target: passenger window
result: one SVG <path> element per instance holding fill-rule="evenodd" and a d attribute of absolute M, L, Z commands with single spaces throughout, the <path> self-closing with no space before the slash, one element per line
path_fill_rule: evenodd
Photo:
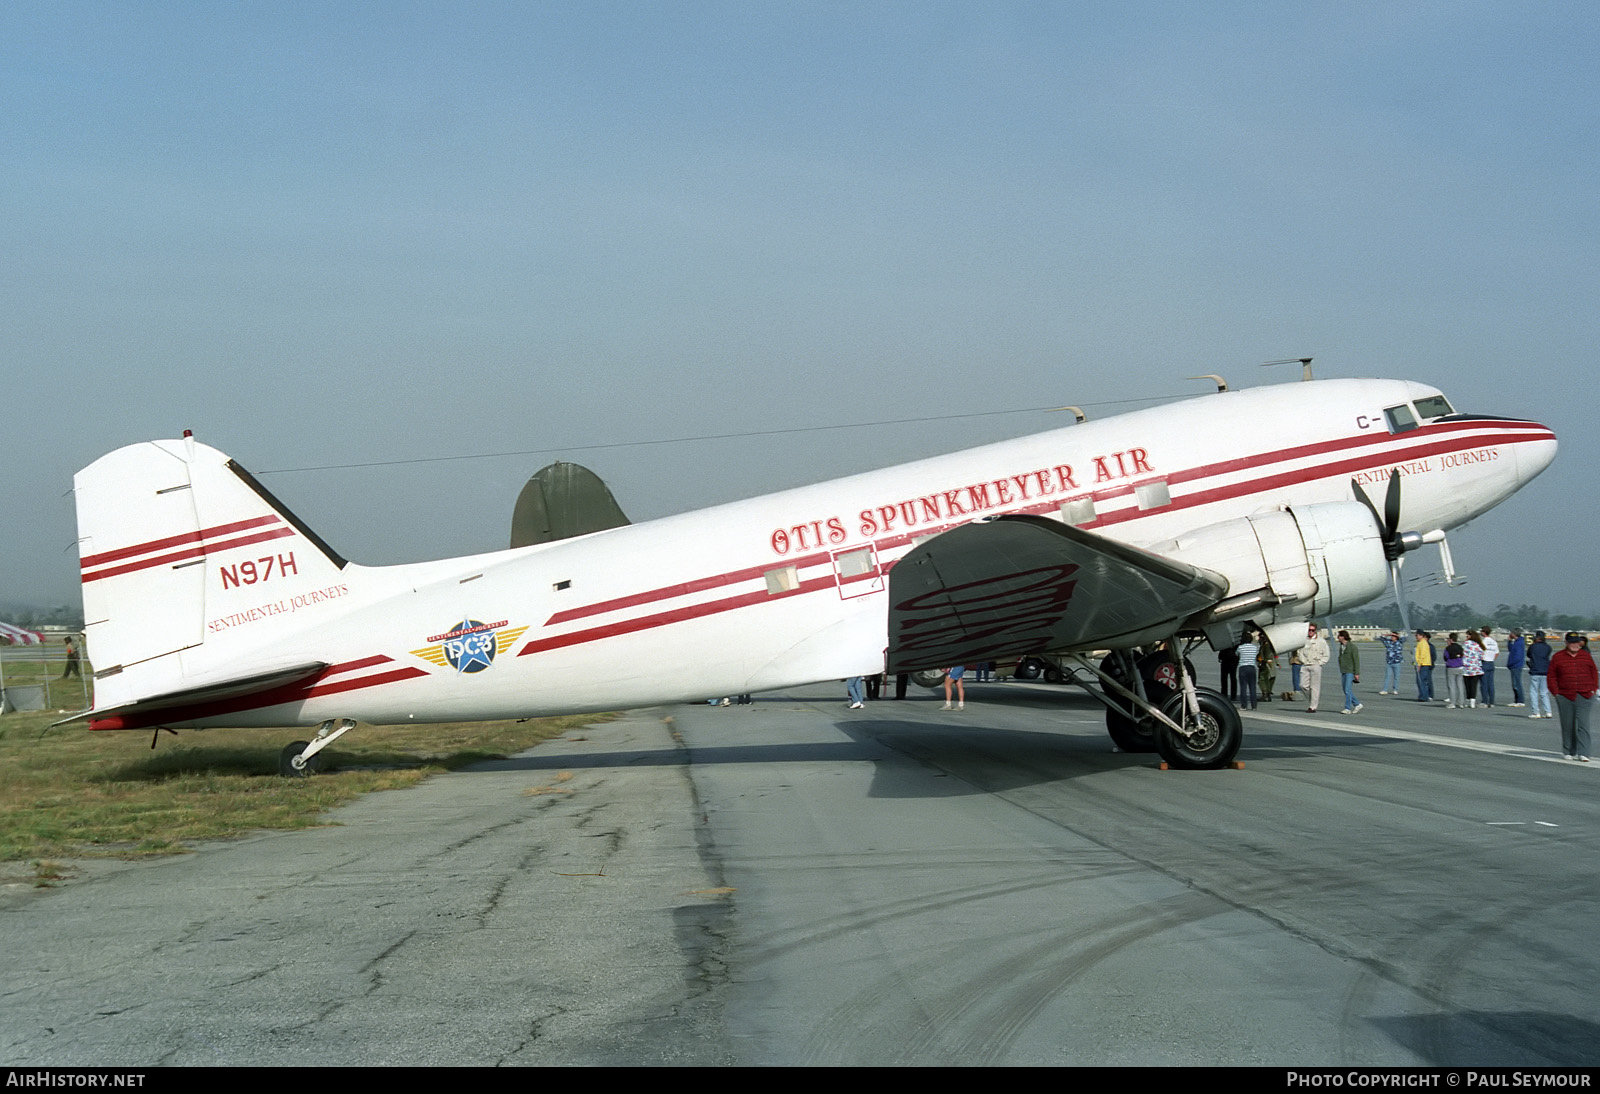
<path fill-rule="evenodd" d="M 796 566 L 792 565 L 767 571 L 765 577 L 768 595 L 777 595 L 787 592 L 791 592 L 799 588 L 798 570 Z"/>
<path fill-rule="evenodd" d="M 1417 428 L 1418 422 L 1407 405 L 1401 405 L 1385 409 L 1385 416 L 1389 431 L 1393 434 L 1404 432 Z"/>
<path fill-rule="evenodd" d="M 874 571 L 875 565 L 872 548 L 869 546 L 836 555 L 835 560 L 838 576 L 842 578 L 854 578 Z"/>
<path fill-rule="evenodd" d="M 1096 519 L 1096 508 L 1092 498 L 1085 497 L 1068 502 L 1060 503 L 1059 510 L 1063 522 L 1075 526 L 1087 525 Z"/>
<path fill-rule="evenodd" d="M 1148 510 L 1167 506 L 1171 504 L 1171 499 L 1169 487 L 1166 481 L 1162 480 L 1136 485 L 1135 494 L 1139 510 Z"/>

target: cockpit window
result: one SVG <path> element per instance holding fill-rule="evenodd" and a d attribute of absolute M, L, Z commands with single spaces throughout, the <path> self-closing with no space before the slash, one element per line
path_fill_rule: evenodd
<path fill-rule="evenodd" d="M 1418 423 L 1407 404 L 1402 404 L 1397 406 L 1388 408 L 1384 412 L 1390 433 L 1400 433 L 1417 428 Z"/>
<path fill-rule="evenodd" d="M 1454 413 L 1453 409 L 1445 397 L 1439 395 L 1419 399 L 1414 403 L 1418 416 L 1424 419 L 1431 419 L 1448 415 Z"/>

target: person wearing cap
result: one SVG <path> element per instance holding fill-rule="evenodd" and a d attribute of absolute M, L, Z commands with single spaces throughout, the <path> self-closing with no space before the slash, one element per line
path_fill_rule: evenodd
<path fill-rule="evenodd" d="M 1587 637 L 1577 632 L 1569 632 L 1565 637 L 1565 647 L 1551 656 L 1547 677 L 1549 689 L 1554 696 L 1561 725 L 1563 751 L 1567 758 L 1588 763 L 1590 747 L 1590 717 L 1596 692 L 1600 687 L 1600 672 L 1587 648 Z"/>
<path fill-rule="evenodd" d="M 1537 630 L 1527 649 L 1527 666 L 1529 674 L 1529 692 L 1531 711 L 1529 718 L 1552 718 L 1552 712 L 1547 681 L 1547 673 L 1552 652 L 1543 630 Z"/>
<path fill-rule="evenodd" d="M 1385 673 L 1383 685 L 1379 693 L 1398 695 L 1399 677 L 1403 654 L 1403 646 L 1398 631 L 1392 630 L 1379 638 L 1384 647 L 1385 655 Z"/>
<path fill-rule="evenodd" d="M 1316 625 L 1308 623 L 1308 641 L 1300 652 L 1302 664 L 1302 680 L 1308 700 L 1307 712 L 1316 712 L 1320 701 L 1323 670 L 1331 657 L 1330 647 Z"/>

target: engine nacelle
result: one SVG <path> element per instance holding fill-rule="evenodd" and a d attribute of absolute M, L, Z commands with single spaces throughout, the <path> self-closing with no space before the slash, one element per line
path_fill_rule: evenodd
<path fill-rule="evenodd" d="M 1228 595 L 1200 622 L 1210 631 L 1216 625 L 1235 636 L 1246 619 L 1262 627 L 1303 621 L 1363 604 L 1384 594 L 1389 574 L 1380 530 L 1367 506 L 1352 501 L 1317 504 L 1258 514 L 1201 528 L 1169 542 L 1151 545 L 1151 550 L 1218 573 L 1229 579 Z M 1294 643 L 1292 627 L 1273 633 L 1286 637 L 1278 652 L 1288 652 L 1306 641 L 1303 625 Z"/>

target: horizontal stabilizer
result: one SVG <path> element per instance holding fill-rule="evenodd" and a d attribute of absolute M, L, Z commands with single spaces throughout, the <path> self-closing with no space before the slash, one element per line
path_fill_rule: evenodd
<path fill-rule="evenodd" d="M 580 465 L 557 461 L 536 472 L 521 491 L 514 509 L 510 547 L 514 548 L 557 541 L 630 524 L 606 485 L 595 473 Z"/>
<path fill-rule="evenodd" d="M 896 564 L 890 574 L 888 671 L 901 672 L 1001 660 L 1030 653 L 1056 652 L 1138 644 L 1170 636 L 1182 620 L 1217 603 L 1228 587 L 1223 576 L 1042 517 L 1009 516 L 958 527 L 921 543 Z"/>
<path fill-rule="evenodd" d="M 308 662 L 302 664 L 151 696 L 119 706 L 85 711 L 55 724 L 59 725 L 91 719 L 98 722 L 104 719 L 135 715 L 142 724 L 151 724 L 148 715 L 265 692 L 306 681 L 330 667 L 327 662 Z"/>

